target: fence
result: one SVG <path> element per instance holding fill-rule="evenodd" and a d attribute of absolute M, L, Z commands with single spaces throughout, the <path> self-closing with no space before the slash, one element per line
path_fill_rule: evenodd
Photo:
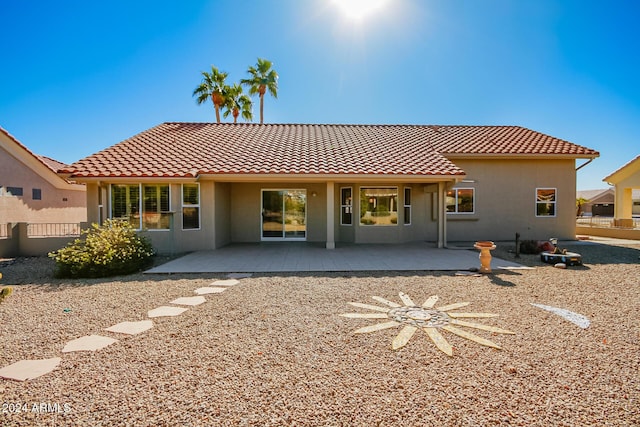
<path fill-rule="evenodd" d="M 46 256 L 49 252 L 57 250 L 61 248 L 79 236 L 81 231 L 88 224 L 82 223 L 36 223 L 32 224 L 24 223 L 14 223 L 12 224 L 0 224 L 0 257 L 37 256 Z"/>
<path fill-rule="evenodd" d="M 579 227 L 588 227 L 611 228 L 638 229 L 640 229 L 640 218 L 622 219 L 617 219 L 609 217 L 592 216 L 594 217 L 578 217 L 576 224 Z"/>
<path fill-rule="evenodd" d="M 27 233 L 28 237 L 33 238 L 60 237 L 80 237 L 81 225 L 77 223 L 29 223 L 27 226 Z"/>

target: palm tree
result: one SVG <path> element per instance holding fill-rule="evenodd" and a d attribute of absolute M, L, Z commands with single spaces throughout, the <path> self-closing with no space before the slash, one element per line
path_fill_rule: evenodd
<path fill-rule="evenodd" d="M 214 105 L 216 115 L 217 123 L 220 123 L 220 115 L 219 108 L 225 104 L 226 91 L 228 87 L 225 83 L 228 73 L 219 71 L 213 64 L 211 67 L 211 72 L 204 71 L 201 73 L 203 77 L 201 84 L 197 86 L 193 93 L 193 96 L 197 96 L 197 103 L 200 104 L 206 102 L 210 97 Z"/>
<path fill-rule="evenodd" d="M 242 86 L 236 83 L 227 89 L 226 101 L 224 105 L 225 109 L 223 116 L 225 119 L 230 114 L 232 114 L 234 119 L 234 123 L 237 123 L 237 119 L 240 114 L 242 114 L 242 118 L 246 121 L 253 121 L 252 106 L 252 102 L 250 97 L 243 93 Z"/>
<path fill-rule="evenodd" d="M 272 69 L 272 62 L 258 57 L 256 66 L 250 66 L 247 71 L 252 76 L 248 79 L 242 79 L 241 84 L 249 87 L 249 94 L 252 95 L 259 94 L 260 100 L 260 123 L 264 123 L 263 116 L 263 112 L 264 96 L 267 90 L 275 98 L 277 98 L 277 94 L 278 84 L 277 86 L 278 75 L 276 71 Z"/>

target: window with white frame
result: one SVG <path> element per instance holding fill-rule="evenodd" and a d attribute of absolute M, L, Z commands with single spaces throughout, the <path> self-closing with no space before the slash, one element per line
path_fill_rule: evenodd
<path fill-rule="evenodd" d="M 475 212 L 475 188 L 454 188 L 447 191 L 446 196 L 446 209 L 447 213 L 454 213 L 469 214 Z"/>
<path fill-rule="evenodd" d="M 129 221 L 132 226 L 138 229 L 141 227 L 140 220 L 140 185 L 123 185 L 111 184 L 111 218 L 118 219 L 125 219 Z"/>
<path fill-rule="evenodd" d="M 411 188 L 409 187 L 405 187 L 404 190 L 404 224 L 406 225 L 410 225 L 411 223 Z"/>
<path fill-rule="evenodd" d="M 557 189 L 555 188 L 536 188 L 536 217 L 556 217 L 556 212 Z"/>
<path fill-rule="evenodd" d="M 143 213 L 142 217 L 144 229 L 153 230 L 168 230 L 170 227 L 170 190 L 169 185 L 143 185 Z"/>
<path fill-rule="evenodd" d="M 200 214 L 199 191 L 199 183 L 195 183 L 191 184 L 182 184 L 182 226 L 183 230 L 200 229 Z"/>
<path fill-rule="evenodd" d="M 360 187 L 360 225 L 373 226 L 393 226 L 397 225 L 398 215 L 398 187 Z"/>
<path fill-rule="evenodd" d="M 341 187 L 341 225 L 353 225 L 353 210 L 352 191 L 352 187 Z"/>
<path fill-rule="evenodd" d="M 132 226 L 138 229 L 161 230 L 169 229 L 170 225 L 170 204 L 169 185 L 145 185 L 137 184 L 127 185 L 111 184 L 111 218 L 123 218 L 128 220 Z"/>

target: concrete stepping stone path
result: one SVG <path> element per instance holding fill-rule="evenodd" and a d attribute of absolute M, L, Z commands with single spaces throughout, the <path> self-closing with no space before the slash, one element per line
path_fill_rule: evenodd
<path fill-rule="evenodd" d="M 221 293 L 227 290 L 229 288 L 223 287 L 204 287 L 193 290 L 195 291 L 193 292 L 199 295 L 204 295 L 208 294 Z"/>
<path fill-rule="evenodd" d="M 189 309 L 185 308 L 175 307 L 169 306 L 162 306 L 151 310 L 147 313 L 149 318 L 162 317 L 170 317 L 177 316 L 183 313 Z"/>
<path fill-rule="evenodd" d="M 63 353 L 81 351 L 95 351 L 101 349 L 110 345 L 118 341 L 118 340 L 112 338 L 96 335 L 89 335 L 68 342 L 62 350 Z"/>
<path fill-rule="evenodd" d="M 56 358 L 37 360 L 23 360 L 0 369 L 0 378 L 24 381 L 39 377 L 52 371 L 61 363 L 61 358 Z M 211 284 L 213 286 L 199 288 L 194 291 L 198 296 L 186 297 L 180 297 L 170 302 L 171 304 L 191 306 L 196 306 L 206 302 L 206 298 L 201 295 L 220 293 L 239 283 L 238 278 L 250 277 L 252 274 L 228 274 L 229 279 L 216 281 Z M 118 341 L 117 339 L 96 335 L 88 335 L 68 342 L 62 350 L 62 353 L 81 351 L 96 351 L 106 347 Z M 153 327 L 153 321 L 148 320 L 130 322 L 125 321 L 104 329 L 106 331 L 131 335 L 135 335 L 147 331 Z M 188 310 L 186 307 L 162 306 L 151 310 L 147 314 L 148 318 L 177 316 Z"/>
<path fill-rule="evenodd" d="M 228 275 L 227 273 L 227 277 L 231 279 L 239 279 L 252 277 L 252 273 L 229 273 Z"/>
<path fill-rule="evenodd" d="M 144 321 L 130 322 L 122 322 L 105 329 L 106 331 L 131 335 L 135 335 L 148 330 L 153 327 L 153 322 L 150 320 L 142 320 Z"/>
<path fill-rule="evenodd" d="M 178 298 L 170 302 L 172 304 L 180 305 L 195 306 L 199 305 L 205 302 L 206 302 L 206 298 L 202 296 L 197 296 L 193 297 L 184 297 Z"/>
<path fill-rule="evenodd" d="M 23 360 L 0 369 L 0 377 L 20 381 L 25 381 L 29 379 L 33 379 L 53 371 L 61 362 L 61 358 L 57 357 L 56 358 L 36 360 Z"/>
<path fill-rule="evenodd" d="M 234 286 L 241 282 L 238 281 L 240 280 L 232 279 L 229 279 L 225 280 L 217 280 L 210 284 L 210 286 L 216 287 L 223 286 Z"/>

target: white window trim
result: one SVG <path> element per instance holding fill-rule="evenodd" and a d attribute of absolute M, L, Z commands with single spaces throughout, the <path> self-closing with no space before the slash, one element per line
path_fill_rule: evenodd
<path fill-rule="evenodd" d="M 343 187 L 340 187 L 340 225 L 343 226 L 353 226 L 354 219 L 354 215 L 353 192 L 353 187 L 351 186 L 347 186 Z M 343 189 L 349 189 L 351 194 L 351 203 L 350 205 L 346 204 L 342 204 L 342 195 Z M 347 208 L 348 206 L 351 210 L 351 223 L 343 223 L 343 209 Z"/>
<path fill-rule="evenodd" d="M 112 189 L 113 185 L 130 186 L 138 185 L 138 199 L 139 197 L 138 206 L 138 212 L 140 213 L 138 225 L 135 229 L 137 231 L 143 231 L 142 227 L 143 219 L 143 196 L 142 183 L 110 183 L 108 186 L 108 218 L 113 220 L 113 212 Z M 169 189 L 169 212 L 171 212 L 171 195 L 172 189 L 170 184 L 144 184 L 147 185 L 152 185 L 156 186 L 164 185 L 168 185 Z M 170 226 L 168 229 L 145 229 L 144 231 L 159 232 L 166 232 L 171 230 Z"/>
<path fill-rule="evenodd" d="M 408 189 L 410 196 L 411 200 L 413 197 L 412 191 L 412 187 L 404 187 L 403 192 L 403 223 L 406 227 L 407 226 L 411 225 L 412 221 L 412 205 L 411 203 L 407 204 L 406 197 L 406 193 Z M 405 213 L 406 208 L 409 208 L 409 220 L 407 223 Z"/>
<path fill-rule="evenodd" d="M 142 213 L 140 226 L 142 227 L 142 219 L 145 212 L 143 211 L 144 207 L 143 202 L 144 197 L 142 187 L 143 185 L 150 186 L 158 187 L 166 185 L 168 186 L 168 203 L 169 201 L 168 211 L 160 211 L 161 214 L 165 213 L 168 214 L 172 213 L 171 207 L 171 203 L 172 197 L 171 199 L 172 188 L 171 184 L 160 184 L 162 183 L 154 184 L 148 183 L 142 184 L 141 182 L 140 187 L 140 212 Z M 144 231 L 155 232 L 166 232 L 171 231 L 171 221 L 168 228 L 152 229 L 144 229 Z"/>
<path fill-rule="evenodd" d="M 471 215 L 475 214 L 476 199 L 475 194 L 475 190 L 477 190 L 473 187 L 453 187 L 455 188 L 451 188 L 451 190 L 455 191 L 455 203 L 456 211 L 452 212 L 446 212 L 447 215 Z M 473 210 L 470 212 L 459 212 L 457 211 L 458 207 L 458 194 L 457 190 L 472 190 L 472 198 Z M 446 210 L 446 205 L 445 208 Z"/>
<path fill-rule="evenodd" d="M 553 187 L 536 187 L 534 196 L 535 198 L 534 210 L 536 218 L 556 218 L 557 214 L 558 189 Z M 542 202 L 538 201 L 538 190 L 553 190 L 555 195 L 553 202 Z M 539 203 L 549 203 L 554 205 L 554 215 L 538 215 L 538 211 L 537 207 Z"/>
<path fill-rule="evenodd" d="M 200 183 L 183 183 L 181 186 L 181 209 L 180 213 L 181 217 L 181 229 L 184 231 L 196 231 L 201 230 L 202 225 L 201 222 L 201 200 Z M 199 228 L 184 228 L 183 211 L 184 207 L 193 208 L 198 208 L 198 220 Z M 198 193 L 198 204 L 184 204 L 184 185 L 196 185 Z"/>

